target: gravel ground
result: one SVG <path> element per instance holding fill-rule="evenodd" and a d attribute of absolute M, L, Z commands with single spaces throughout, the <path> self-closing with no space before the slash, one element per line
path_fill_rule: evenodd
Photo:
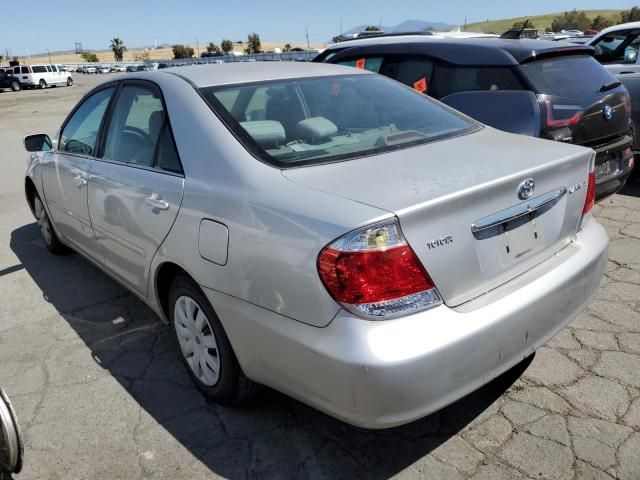
<path fill-rule="evenodd" d="M 609 266 L 600 290 L 590 307 L 529 360 L 490 384 L 437 413 L 406 426 L 377 433 L 348 426 L 267 388 L 253 402 L 234 410 L 210 404 L 196 391 L 182 366 L 168 330 L 142 303 L 76 254 L 56 258 L 47 252 L 22 195 L 22 178 L 26 157 L 19 142 L 25 134 L 43 131 L 52 135 L 70 108 L 101 76 L 78 76 L 75 87 L 0 94 L 0 143 L 3 147 L 0 192 L 0 383 L 11 397 L 22 425 L 25 441 L 25 468 L 15 479 L 54 479 L 149 478 L 190 479 L 219 477 L 250 478 L 384 479 L 388 478 L 481 479 L 640 479 L 640 185 L 633 185 L 596 207 L 596 217 L 606 226 L 611 238 Z"/>

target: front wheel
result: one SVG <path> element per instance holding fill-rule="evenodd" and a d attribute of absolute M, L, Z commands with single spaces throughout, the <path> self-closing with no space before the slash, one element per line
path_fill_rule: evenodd
<path fill-rule="evenodd" d="M 44 79 L 41 79 L 39 82 L 39 87 L 40 89 L 44 89 L 46 87 L 46 83 Z"/>
<path fill-rule="evenodd" d="M 48 250 L 57 255 L 63 254 L 68 252 L 67 247 L 61 243 L 54 230 L 45 208 L 37 193 L 34 197 L 34 211 L 38 225 L 44 242 Z"/>
<path fill-rule="evenodd" d="M 11 89 L 15 92 L 20 91 L 21 89 L 20 83 L 16 81 L 15 81 L 11 83 Z"/>
<path fill-rule="evenodd" d="M 229 405 L 237 403 L 253 395 L 257 387 L 255 383 L 245 377 L 241 370 L 226 334 L 215 312 L 197 284 L 188 275 L 178 275 L 173 282 L 169 295 L 169 315 L 175 338 L 180 349 L 186 368 L 199 389 L 207 396 L 218 403 Z"/>
<path fill-rule="evenodd" d="M 66 85 L 70 87 L 71 86 L 73 85 L 73 81 L 72 77 L 68 77 L 66 83 Z"/>

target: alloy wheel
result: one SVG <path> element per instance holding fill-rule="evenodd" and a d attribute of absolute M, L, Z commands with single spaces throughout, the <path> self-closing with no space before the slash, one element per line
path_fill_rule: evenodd
<path fill-rule="evenodd" d="M 203 310 L 194 299 L 188 296 L 180 296 L 176 301 L 174 307 L 174 323 L 178 341 L 185 359 L 196 378 L 206 386 L 213 386 L 218 382 L 220 375 L 220 358 L 216 338 L 208 318 Z"/>

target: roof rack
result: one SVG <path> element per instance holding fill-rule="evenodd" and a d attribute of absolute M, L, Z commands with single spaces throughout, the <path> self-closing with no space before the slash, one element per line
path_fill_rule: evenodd
<path fill-rule="evenodd" d="M 436 34 L 431 31 L 414 31 L 412 32 L 405 32 L 385 33 L 377 34 L 373 32 L 367 32 L 367 35 L 363 35 L 359 37 L 353 38 L 345 38 L 338 43 L 345 41 L 354 41 L 375 38 L 389 37 L 408 36 L 414 36 L 418 35 L 427 36 L 433 36 Z"/>

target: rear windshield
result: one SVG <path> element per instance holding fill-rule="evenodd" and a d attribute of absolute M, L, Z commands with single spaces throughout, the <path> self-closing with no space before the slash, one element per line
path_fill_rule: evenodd
<path fill-rule="evenodd" d="M 204 88 L 200 90 L 204 98 L 246 148 L 263 160 L 280 167 L 288 167 L 344 160 L 422 144 L 466 133 L 479 128 L 478 124 L 396 82 L 377 75 L 345 75 L 305 79 L 292 79 L 228 86 Z"/>
<path fill-rule="evenodd" d="M 615 82 L 615 78 L 604 69 L 596 60 L 589 56 L 565 56 L 532 62 L 523 65 L 522 70 L 538 93 L 542 94 L 573 98 L 586 97 L 600 95 L 600 90 L 603 85 Z"/>

